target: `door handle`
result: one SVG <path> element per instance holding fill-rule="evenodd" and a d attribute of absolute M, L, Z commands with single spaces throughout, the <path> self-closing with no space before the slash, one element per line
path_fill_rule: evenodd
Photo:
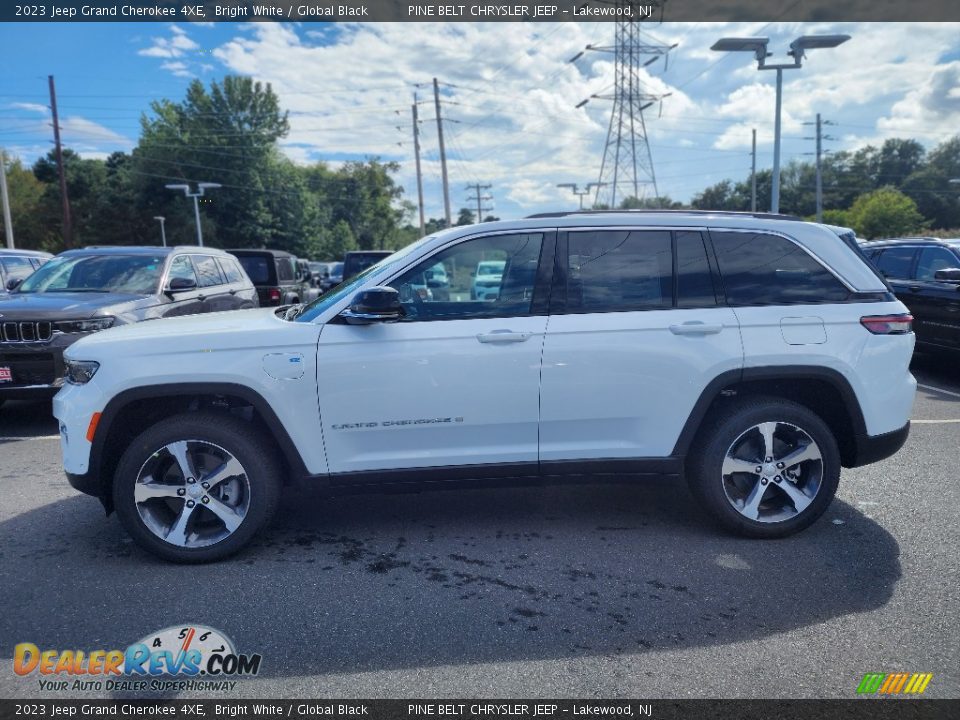
<path fill-rule="evenodd" d="M 672 333 L 676 335 L 701 335 L 716 334 L 722 331 L 724 325 L 712 324 L 708 324 L 698 321 L 685 322 L 687 323 L 670 325 L 669 328 Z"/>
<path fill-rule="evenodd" d="M 201 294 L 197 296 L 197 299 L 200 301 L 204 301 L 206 298 L 206 296 L 202 294 Z"/>
<path fill-rule="evenodd" d="M 505 330 L 495 330 L 488 333 L 481 333 L 476 336 L 479 342 L 484 343 L 510 343 L 523 342 L 529 339 L 533 333 L 529 332 L 516 332 Z"/>
<path fill-rule="evenodd" d="M 236 289 L 231 289 L 228 291 L 230 295 L 236 295 L 237 291 Z"/>
<path fill-rule="evenodd" d="M 909 286 L 909 290 L 914 293 L 918 292 L 922 289 L 920 286 L 914 285 L 913 286 Z"/>

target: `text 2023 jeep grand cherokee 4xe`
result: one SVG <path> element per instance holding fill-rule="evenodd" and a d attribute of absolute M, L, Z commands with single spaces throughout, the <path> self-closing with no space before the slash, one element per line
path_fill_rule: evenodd
<path fill-rule="evenodd" d="M 685 475 L 699 501 L 723 527 L 753 537 L 783 537 L 809 525 L 829 506 L 842 469 L 881 460 L 898 450 L 906 439 L 916 384 L 908 369 L 914 343 L 910 315 L 859 253 L 823 226 L 776 216 L 711 213 L 564 213 L 450 229 L 412 244 L 304 307 L 243 311 L 145 323 L 100 332 L 68 349 L 68 383 L 55 399 L 65 470 L 74 487 L 99 497 L 141 546 L 169 560 L 192 562 L 220 558 L 241 548 L 273 513 L 282 483 L 301 478 L 328 486 L 466 479 L 520 480 L 539 477 Z M 471 270 L 481 261 L 504 263 L 496 300 L 470 300 Z M 451 292 L 439 301 L 410 287 L 438 262 L 446 267 Z"/>

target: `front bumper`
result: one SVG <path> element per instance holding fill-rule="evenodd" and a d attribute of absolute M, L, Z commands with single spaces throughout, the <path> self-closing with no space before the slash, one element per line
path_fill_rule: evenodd
<path fill-rule="evenodd" d="M 63 351 L 83 335 L 55 333 L 51 340 L 38 342 L 0 342 L 0 366 L 10 368 L 13 381 L 0 383 L 0 399 L 43 399 L 53 397 L 63 385 L 64 369 Z"/>

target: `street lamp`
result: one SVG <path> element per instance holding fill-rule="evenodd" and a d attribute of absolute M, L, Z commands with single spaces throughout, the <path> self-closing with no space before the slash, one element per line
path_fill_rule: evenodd
<path fill-rule="evenodd" d="M 586 188 L 581 190 L 577 184 L 569 183 L 558 184 L 557 188 L 569 188 L 575 195 L 579 196 L 579 209 L 583 210 L 583 197 L 590 194 L 593 188 L 598 188 L 607 185 L 607 183 L 599 183 L 591 182 L 586 185 Z"/>
<path fill-rule="evenodd" d="M 164 186 L 171 190 L 182 190 L 186 197 L 193 198 L 194 204 L 196 226 L 198 245 L 202 247 L 203 242 L 198 203 L 198 198 L 204 196 L 205 190 L 219 188 L 222 186 L 218 183 L 202 182 L 197 185 L 198 190 L 194 193 L 190 193 L 190 186 L 187 184 L 168 184 Z"/>
<path fill-rule="evenodd" d="M 163 247 L 166 247 L 167 243 L 166 243 L 164 223 L 165 223 L 165 216 L 154 216 L 153 219 L 159 221 L 161 229 L 161 233 L 162 243 Z"/>
<path fill-rule="evenodd" d="M 850 39 L 849 35 L 836 35 L 813 35 L 803 36 L 793 41 L 787 54 L 793 57 L 793 63 L 767 64 L 766 59 L 773 54 L 766 51 L 770 39 L 765 37 L 743 38 L 724 38 L 718 41 L 710 49 L 715 51 L 736 52 L 752 52 L 758 64 L 758 70 L 776 70 L 776 92 L 774 140 L 774 154 L 771 199 L 771 212 L 779 213 L 781 118 L 782 90 L 782 71 L 786 69 L 800 69 L 806 50 L 830 48 L 836 47 Z"/>

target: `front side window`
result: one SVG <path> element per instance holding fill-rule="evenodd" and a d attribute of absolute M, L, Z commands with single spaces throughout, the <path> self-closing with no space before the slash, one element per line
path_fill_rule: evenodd
<path fill-rule="evenodd" d="M 940 270 L 958 268 L 960 268 L 960 261 L 951 251 L 941 247 L 926 247 L 921 250 L 916 271 L 916 279 L 922 281 L 927 281 L 931 282 L 935 281 L 935 273 Z"/>
<path fill-rule="evenodd" d="M 800 246 L 785 238 L 762 233 L 736 232 L 712 232 L 712 239 L 728 303 L 739 306 L 842 302 L 849 298 L 850 292 L 838 279 Z"/>
<path fill-rule="evenodd" d="M 882 250 L 879 256 L 874 262 L 884 277 L 892 279 L 906 280 L 910 278 L 911 266 L 916 252 L 915 248 L 905 247 L 889 247 Z"/>
<path fill-rule="evenodd" d="M 448 319 L 509 317 L 529 314 L 532 305 L 543 235 L 539 233 L 491 236 L 463 242 L 428 258 L 389 283 L 399 293 L 408 321 Z"/>
<path fill-rule="evenodd" d="M 189 257 L 185 255 L 181 255 L 174 258 L 170 267 L 168 283 L 175 279 L 183 279 L 191 281 L 196 285 L 197 283 L 197 277 Z"/>
<path fill-rule="evenodd" d="M 593 231 L 570 233 L 569 238 L 566 305 L 567 312 L 611 312 L 668 308 L 673 306 L 673 263 L 671 233 L 667 231 Z"/>

